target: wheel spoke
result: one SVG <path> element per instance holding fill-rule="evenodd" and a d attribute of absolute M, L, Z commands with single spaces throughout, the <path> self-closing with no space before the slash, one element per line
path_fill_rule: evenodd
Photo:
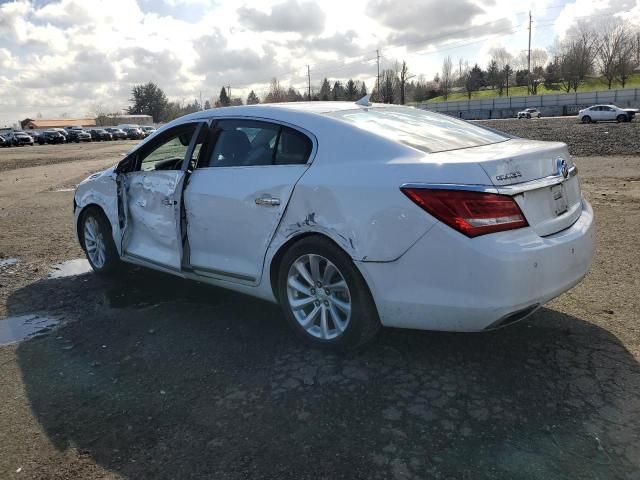
<path fill-rule="evenodd" d="M 328 322 L 327 313 L 327 308 L 323 305 L 322 304 L 321 313 L 321 324 L 322 338 L 327 339 L 329 336 Z"/>
<path fill-rule="evenodd" d="M 303 320 L 300 324 L 302 327 L 306 329 L 313 325 L 317 316 L 319 311 L 321 310 L 321 306 L 315 306 L 313 310 L 307 315 L 305 316 Z"/>
<path fill-rule="evenodd" d="M 293 310 L 298 310 L 307 306 L 314 302 L 314 297 L 304 297 L 306 298 L 294 299 L 290 299 L 289 302 L 290 305 Z"/>
<path fill-rule="evenodd" d="M 336 306 L 341 310 L 346 313 L 350 313 L 351 307 L 349 302 L 346 302 L 332 296 L 331 298 L 330 296 L 330 302 Z"/>
<path fill-rule="evenodd" d="M 312 296 L 310 288 L 302 284 L 297 278 L 293 277 L 289 277 L 288 284 L 290 287 L 299 292 L 307 296 Z"/>
<path fill-rule="evenodd" d="M 331 263 L 327 263 L 327 264 L 324 271 L 322 279 L 322 282 L 325 287 L 330 283 L 333 277 L 337 272 L 337 270 L 333 264 Z"/>
<path fill-rule="evenodd" d="M 339 280 L 341 281 L 331 284 L 327 285 L 324 287 L 333 291 L 348 291 L 348 287 L 345 281 L 343 280 Z"/>
<path fill-rule="evenodd" d="M 311 276 L 314 282 L 318 282 L 321 281 L 321 277 L 319 267 L 319 257 L 316 255 L 309 255 L 309 261 L 311 273 Z"/>
<path fill-rule="evenodd" d="M 309 285 L 314 286 L 315 283 L 311 277 L 311 276 L 304 263 L 297 261 L 295 265 L 296 270 Z"/>
<path fill-rule="evenodd" d="M 334 304 L 331 303 L 329 307 L 329 311 L 333 322 L 336 328 L 341 332 L 343 332 L 346 326 L 346 322 L 345 322 L 340 318 L 339 314 L 335 308 Z"/>

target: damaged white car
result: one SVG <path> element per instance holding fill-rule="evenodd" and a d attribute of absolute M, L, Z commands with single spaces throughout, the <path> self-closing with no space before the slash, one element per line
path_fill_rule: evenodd
<path fill-rule="evenodd" d="M 137 145 L 118 165 L 88 178 L 76 188 L 74 207 L 78 238 L 95 272 L 107 274 L 116 271 L 123 261 L 239 291 L 281 304 L 291 328 L 314 345 L 341 348 L 357 347 L 373 337 L 381 326 L 454 331 L 483 331 L 514 323 L 578 283 L 588 271 L 594 250 L 593 211 L 582 197 L 576 169 L 564 144 L 515 139 L 450 117 L 413 108 L 372 104 L 365 99 L 356 103 L 321 102 L 233 107 L 198 112 L 171 122 Z"/>

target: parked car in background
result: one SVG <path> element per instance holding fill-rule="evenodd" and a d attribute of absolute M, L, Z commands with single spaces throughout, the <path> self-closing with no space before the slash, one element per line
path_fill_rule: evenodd
<path fill-rule="evenodd" d="M 91 134 L 83 129 L 73 128 L 68 131 L 69 139 L 70 142 L 74 142 L 78 143 L 83 142 L 90 142 L 92 139 Z"/>
<path fill-rule="evenodd" d="M 11 146 L 23 146 L 27 145 L 32 146 L 34 142 L 33 138 L 29 135 L 22 131 L 13 131 L 4 135 L 5 141 Z"/>
<path fill-rule="evenodd" d="M 565 144 L 513 138 L 442 114 L 408 107 L 369 104 L 367 97 L 359 102 L 315 102 L 221 108 L 189 114 L 166 125 L 132 149 L 116 166 L 92 175 L 78 186 L 74 195 L 75 231 L 93 269 L 100 274 L 116 273 L 124 261 L 245 293 L 280 304 L 291 328 L 312 345 L 341 349 L 357 347 L 373 337 L 381 325 L 416 329 L 458 331 L 488 331 L 517 322 L 581 281 L 589 269 L 594 251 L 593 210 L 581 193 L 577 170 Z"/>
<path fill-rule="evenodd" d="M 34 140 L 32 136 L 23 131 L 15 131 L 13 135 L 14 137 L 15 144 L 19 146 L 33 146 L 34 144 Z"/>
<path fill-rule="evenodd" d="M 6 140 L 5 139 L 3 135 L 0 135 L 0 147 L 8 147 L 10 146 Z"/>
<path fill-rule="evenodd" d="M 122 129 L 115 127 L 106 127 L 105 130 L 111 134 L 114 141 L 115 140 L 125 140 L 127 139 L 127 135 Z"/>
<path fill-rule="evenodd" d="M 145 138 L 155 132 L 156 130 L 154 127 L 150 126 L 142 126 L 140 128 L 143 133 Z"/>
<path fill-rule="evenodd" d="M 112 140 L 113 138 L 111 134 L 112 133 L 110 133 L 104 129 L 99 128 L 97 129 L 93 129 L 89 130 L 89 132 L 93 141 L 105 141 Z"/>
<path fill-rule="evenodd" d="M 38 144 L 42 145 L 47 144 L 58 144 L 65 143 L 66 140 L 62 133 L 61 133 L 56 129 L 50 129 L 42 132 L 38 137 Z"/>
<path fill-rule="evenodd" d="M 50 130 L 56 131 L 62 135 L 65 143 L 69 141 L 69 136 L 68 131 L 63 128 L 51 128 Z"/>
<path fill-rule="evenodd" d="M 123 129 L 126 134 L 128 139 L 138 140 L 144 138 L 144 134 L 140 128 L 138 127 L 128 127 Z"/>
<path fill-rule="evenodd" d="M 525 110 L 518 112 L 517 117 L 518 119 L 527 118 L 527 119 L 534 118 L 540 118 L 541 116 L 541 112 L 540 112 L 535 108 L 526 108 Z"/>
<path fill-rule="evenodd" d="M 624 109 L 613 105 L 596 105 L 579 111 L 577 118 L 583 123 L 589 123 L 601 121 L 607 121 L 628 122 L 632 120 L 637 112 L 637 109 L 628 108 Z"/>

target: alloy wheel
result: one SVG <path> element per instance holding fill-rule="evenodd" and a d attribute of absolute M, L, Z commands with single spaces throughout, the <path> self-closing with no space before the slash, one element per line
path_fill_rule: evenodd
<path fill-rule="evenodd" d="M 287 298 L 289 306 L 298 324 L 310 335 L 318 339 L 327 340 L 335 339 L 344 333 L 348 326 L 351 318 L 352 304 L 350 291 L 345 278 L 336 266 L 325 257 L 315 254 L 304 254 L 291 264 L 287 277 Z"/>
<path fill-rule="evenodd" d="M 98 222 L 96 218 L 92 216 L 88 216 L 84 223 L 84 243 L 87 255 L 92 263 L 97 269 L 101 269 L 105 265 L 106 259 L 106 245 Z"/>

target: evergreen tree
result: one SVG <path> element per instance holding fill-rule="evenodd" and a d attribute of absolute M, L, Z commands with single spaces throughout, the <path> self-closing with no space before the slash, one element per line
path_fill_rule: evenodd
<path fill-rule="evenodd" d="M 247 98 L 246 103 L 247 105 L 251 105 L 260 103 L 260 99 L 257 96 L 253 90 L 251 90 Z"/>
<path fill-rule="evenodd" d="M 218 104 L 222 107 L 230 106 L 231 103 L 230 99 L 227 94 L 225 87 L 222 87 L 219 97 L 218 102 Z"/>
<path fill-rule="evenodd" d="M 331 91 L 331 87 L 329 82 L 327 78 L 324 78 L 324 79 L 321 85 L 319 96 L 321 101 L 327 101 L 330 99 Z"/>

